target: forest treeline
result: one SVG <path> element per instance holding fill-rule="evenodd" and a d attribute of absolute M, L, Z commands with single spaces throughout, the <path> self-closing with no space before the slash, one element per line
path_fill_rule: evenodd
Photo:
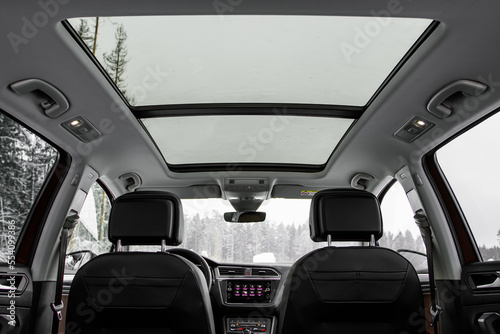
<path fill-rule="evenodd" d="M 12 119 L 0 113 L 0 213 L 0 262 L 5 262 L 7 258 L 9 231 L 13 231 L 15 240 L 19 236 L 22 227 L 32 205 L 35 201 L 48 173 L 54 164 L 58 154 L 56 150 Z"/>

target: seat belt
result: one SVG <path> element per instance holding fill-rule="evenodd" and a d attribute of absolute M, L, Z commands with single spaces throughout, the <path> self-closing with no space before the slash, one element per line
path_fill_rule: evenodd
<path fill-rule="evenodd" d="M 439 318 L 440 313 L 442 312 L 442 308 L 437 304 L 436 299 L 436 292 L 434 276 L 433 258 L 432 241 L 432 234 L 429 222 L 426 216 L 422 210 L 418 210 L 414 217 L 415 221 L 421 232 L 422 237 L 426 248 L 428 268 L 429 283 L 430 287 L 431 303 L 431 308 L 430 312 L 432 317 L 431 320 L 431 326 L 435 326 Z"/>
<path fill-rule="evenodd" d="M 54 312 L 57 319 L 54 323 L 53 328 L 53 334 L 55 329 L 57 334 L 58 323 L 62 320 L 62 310 L 64 306 L 62 299 L 62 293 L 64 273 L 65 265 L 66 251 L 69 239 L 73 232 L 73 230 L 76 226 L 80 217 L 76 214 L 72 214 L 66 218 L 63 228 L 61 232 L 60 241 L 59 257 L 57 274 L 56 289 L 54 301 L 51 305 L 51 307 Z"/>

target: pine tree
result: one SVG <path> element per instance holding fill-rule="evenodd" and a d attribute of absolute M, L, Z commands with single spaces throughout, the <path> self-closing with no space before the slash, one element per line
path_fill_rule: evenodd
<path fill-rule="evenodd" d="M 77 33 L 85 44 L 94 55 L 95 53 L 96 33 L 92 34 L 90 31 L 90 28 L 88 24 L 88 20 L 86 19 L 80 19 L 80 24 L 77 26 L 76 31 Z"/>
<path fill-rule="evenodd" d="M 116 44 L 114 49 L 112 50 L 110 54 L 104 54 L 104 61 L 106 66 L 106 70 L 109 75 L 115 84 L 120 90 L 129 102 L 133 104 L 133 100 L 131 97 L 127 97 L 127 94 L 125 88 L 126 85 L 124 76 L 126 65 L 128 62 L 127 56 L 128 52 L 125 44 L 127 37 L 123 24 L 120 24 L 117 28 L 115 35 Z"/>
<path fill-rule="evenodd" d="M 2 172 L 0 174 L 0 234 L 0 249 L 6 246 L 6 231 L 8 223 L 13 221 L 15 234 L 17 236 L 43 184 L 50 169 L 53 165 L 58 153 L 51 147 L 32 133 L 5 115 L 0 114 L 0 159 Z M 0 256 L 6 252 L 0 252 Z"/>

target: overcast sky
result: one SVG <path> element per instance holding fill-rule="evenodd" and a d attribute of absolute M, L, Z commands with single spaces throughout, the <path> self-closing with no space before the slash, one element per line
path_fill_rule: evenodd
<path fill-rule="evenodd" d="M 391 71 L 431 22 L 425 19 L 384 19 L 349 17 L 304 16 L 174 16 L 168 17 L 100 18 L 97 57 L 102 60 L 102 52 L 110 52 L 115 43 L 114 34 L 118 24 L 123 24 L 128 36 L 126 43 L 128 51 L 127 78 L 127 89 L 135 98 L 137 104 L 158 104 L 247 102 L 304 103 L 364 106 Z M 158 70 L 165 75 L 160 80 L 150 73 Z M 79 20 L 72 20 L 73 24 L 78 25 Z"/>

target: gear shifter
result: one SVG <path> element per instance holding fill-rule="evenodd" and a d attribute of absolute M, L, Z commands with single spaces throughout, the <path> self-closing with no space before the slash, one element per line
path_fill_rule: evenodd
<path fill-rule="evenodd" d="M 244 334 L 252 334 L 253 333 L 249 328 L 245 328 L 243 331 Z"/>

